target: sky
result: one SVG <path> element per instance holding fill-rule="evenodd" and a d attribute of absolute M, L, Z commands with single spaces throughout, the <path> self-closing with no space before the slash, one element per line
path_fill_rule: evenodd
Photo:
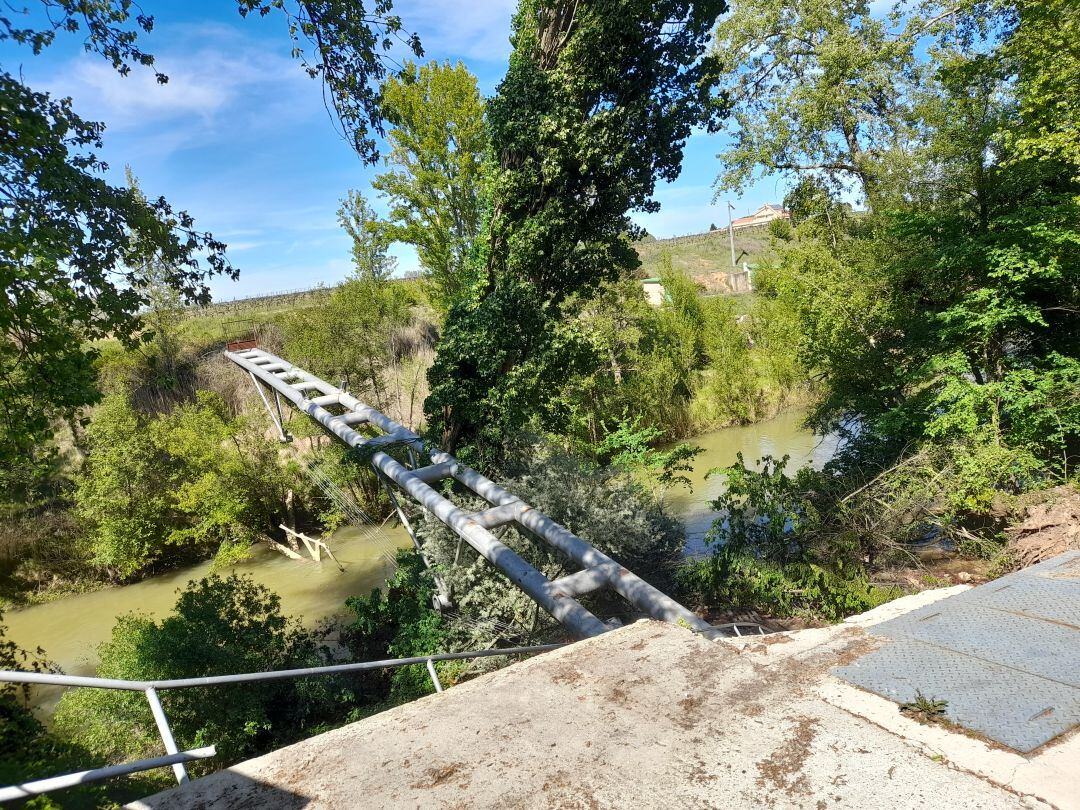
<path fill-rule="evenodd" d="M 337 283 L 350 272 L 349 241 L 335 219 L 340 201 L 351 188 L 367 196 L 381 213 L 387 206 L 371 193 L 370 182 L 381 169 L 364 165 L 347 143 L 325 108 L 321 83 L 308 77 L 290 53 L 292 47 L 283 17 L 241 18 L 234 0 L 147 0 L 141 7 L 156 18 L 153 31 L 140 37 L 140 45 L 156 57 L 156 67 L 169 76 L 167 85 L 157 85 L 151 71 L 134 67 L 128 77 L 119 76 L 101 56 L 82 53 L 79 37 L 62 36 L 39 56 L 6 42 L 0 45 L 0 61 L 7 70 L 20 73 L 32 88 L 71 97 L 77 114 L 106 124 L 101 153 L 113 182 L 124 183 L 124 166 L 130 166 L 148 197 L 162 196 L 194 216 L 197 225 L 228 244 L 228 256 L 240 270 L 240 280 L 214 279 L 210 287 L 216 300 Z M 482 94 L 491 96 L 506 69 L 513 0 L 397 0 L 394 7 L 406 30 L 419 33 L 427 59 L 462 61 L 477 77 Z M 682 174 L 673 184 L 659 184 L 655 196 L 662 206 L 657 213 L 630 215 L 657 238 L 700 232 L 727 223 L 724 199 L 714 204 L 712 184 L 720 168 L 716 155 L 724 146 L 726 136 L 701 132 L 688 140 Z M 784 181 L 766 177 L 732 200 L 737 217 L 784 197 Z M 406 245 L 394 245 L 400 273 L 418 269 L 415 252 Z"/>

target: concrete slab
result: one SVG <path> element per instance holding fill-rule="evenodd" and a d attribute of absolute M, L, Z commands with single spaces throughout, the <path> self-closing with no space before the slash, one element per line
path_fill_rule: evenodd
<path fill-rule="evenodd" d="M 135 803 L 136 808 L 569 807 L 690 808 L 961 808 L 1080 807 L 1080 789 L 1069 803 L 1068 766 L 1080 750 L 1074 746 L 1056 762 L 1040 752 L 1038 768 L 1011 784 L 1023 758 L 1013 753 L 971 772 L 951 759 L 995 754 L 986 744 L 943 729 L 928 729 L 945 738 L 930 744 L 883 725 L 883 716 L 925 729 L 900 715 L 896 705 L 846 686 L 829 675 L 832 665 L 847 663 L 882 643 L 854 624 L 715 644 L 673 625 L 641 622 L 524 662 Z"/>

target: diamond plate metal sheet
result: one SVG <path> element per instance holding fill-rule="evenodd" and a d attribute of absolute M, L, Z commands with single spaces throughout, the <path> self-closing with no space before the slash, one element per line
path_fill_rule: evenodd
<path fill-rule="evenodd" d="M 1080 723 L 1080 689 L 910 639 L 900 639 L 864 656 L 854 663 L 836 670 L 836 674 L 853 684 L 902 704 L 914 700 L 917 691 L 927 698 L 947 700 L 946 716 L 956 723 L 1021 752 L 1029 752 Z"/>
<path fill-rule="evenodd" d="M 947 716 L 956 723 L 1020 751 L 1030 751 L 1080 723 L 1080 552 L 1071 552 L 869 628 L 869 633 L 891 639 L 889 644 L 834 672 L 849 682 L 901 703 L 912 701 L 917 693 L 948 702 Z"/>
<path fill-rule="evenodd" d="M 1064 626 L 983 607 L 977 604 L 957 603 L 949 605 L 942 603 L 928 607 L 937 609 L 918 616 L 909 614 L 871 629 L 871 633 L 896 639 L 909 638 L 1033 674 L 1080 689 L 1080 631 Z"/>
<path fill-rule="evenodd" d="M 1049 572 L 1066 572 L 1071 571 L 1073 576 L 1080 577 L 1080 568 L 1076 567 L 1080 564 L 1080 550 L 1067 552 L 1022 570 L 1017 575 L 1047 574 Z"/>
<path fill-rule="evenodd" d="M 1080 629 L 1080 582 L 1071 579 L 1036 576 L 1013 579 L 1014 574 L 964 592 L 945 600 L 922 607 L 903 616 L 870 628 L 871 632 L 885 634 L 885 628 L 892 623 L 939 613 L 947 601 L 951 605 L 961 605 L 988 609 L 1052 623 L 1075 629 Z"/>
<path fill-rule="evenodd" d="M 1042 576 L 1010 576 L 983 585 L 955 597 L 961 603 L 976 604 L 999 611 L 1015 613 L 1035 619 L 1054 622 L 1080 631 L 1080 580 Z"/>

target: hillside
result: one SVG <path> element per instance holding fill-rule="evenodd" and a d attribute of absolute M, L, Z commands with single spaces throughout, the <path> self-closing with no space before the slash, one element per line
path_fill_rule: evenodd
<path fill-rule="evenodd" d="M 727 229 L 660 240 L 650 238 L 639 242 L 635 245 L 642 262 L 642 273 L 645 278 L 659 275 L 661 267 L 661 258 L 666 253 L 670 255 L 673 268 L 684 271 L 692 277 L 731 269 L 730 252 Z M 737 266 L 741 269 L 743 262 L 753 265 L 762 259 L 769 249 L 771 238 L 766 227 L 757 227 L 736 232 L 734 237 Z"/>

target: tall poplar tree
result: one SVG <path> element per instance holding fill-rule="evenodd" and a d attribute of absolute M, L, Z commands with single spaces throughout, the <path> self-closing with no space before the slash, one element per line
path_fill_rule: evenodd
<path fill-rule="evenodd" d="M 393 76 L 382 85 L 383 112 L 391 126 L 387 138 L 391 147 L 386 157 L 389 170 L 375 178 L 373 187 L 387 196 L 390 208 L 383 230 L 388 239 L 411 244 L 416 248 L 432 303 L 443 314 L 469 282 L 469 258 L 479 234 L 481 219 L 481 191 L 487 142 L 483 102 L 475 78 L 464 65 L 432 62 L 423 66 L 407 63 L 400 76 Z"/>
<path fill-rule="evenodd" d="M 552 406 L 561 384 L 586 357 L 565 316 L 568 302 L 590 294 L 603 281 L 622 277 L 639 264 L 630 240 L 640 232 L 626 216 L 630 210 L 654 211 L 659 205 L 651 198 L 657 179 L 672 180 L 679 174 L 685 141 L 694 126 L 716 126 L 723 108 L 712 94 L 715 59 L 704 54 L 713 24 L 726 7 L 724 0 L 522 0 L 514 21 L 509 71 L 488 106 L 491 175 L 486 226 L 475 260 L 478 267 L 473 287 L 449 312 L 435 364 L 428 375 L 432 390 L 425 407 L 429 427 L 444 446 L 494 447 L 503 435 L 536 418 L 544 428 L 558 429 L 559 415 Z"/>

